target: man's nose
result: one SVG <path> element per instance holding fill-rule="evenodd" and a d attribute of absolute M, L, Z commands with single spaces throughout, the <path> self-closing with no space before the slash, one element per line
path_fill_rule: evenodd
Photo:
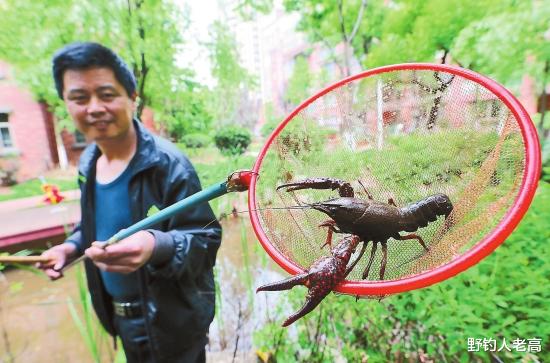
<path fill-rule="evenodd" d="M 88 114 L 94 115 L 95 114 L 100 114 L 106 112 L 105 106 L 104 105 L 102 101 L 97 97 L 91 97 L 90 101 L 88 105 Z"/>

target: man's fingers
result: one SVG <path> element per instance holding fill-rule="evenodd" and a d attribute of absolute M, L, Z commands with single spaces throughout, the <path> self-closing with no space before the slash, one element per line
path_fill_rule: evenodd
<path fill-rule="evenodd" d="M 105 250 L 107 249 L 102 248 L 100 244 L 94 242 L 91 247 L 87 248 L 84 253 L 91 259 L 93 260 L 99 258 L 104 258 L 108 255 L 108 251 Z"/>
<path fill-rule="evenodd" d="M 46 275 L 52 280 L 56 280 L 62 277 L 64 277 L 63 276 L 62 272 L 53 270 L 54 269 L 48 269 L 46 270 L 45 271 Z"/>
<path fill-rule="evenodd" d="M 65 258 L 59 258 L 53 267 L 53 270 L 58 271 L 62 269 L 65 264 L 66 260 Z"/>
<path fill-rule="evenodd" d="M 92 243 L 91 246 L 103 249 L 107 248 L 106 247 L 107 242 L 96 241 Z"/>
<path fill-rule="evenodd" d="M 62 263 L 64 263 L 64 259 L 60 258 L 59 256 L 51 255 L 42 255 L 42 257 L 47 257 L 49 261 L 43 262 L 37 262 L 35 265 L 36 268 L 42 269 L 44 270 L 53 268 L 59 261 L 63 260 Z"/>

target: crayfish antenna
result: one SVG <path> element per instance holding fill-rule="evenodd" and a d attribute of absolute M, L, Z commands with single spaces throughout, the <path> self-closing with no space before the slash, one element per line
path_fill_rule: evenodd
<path fill-rule="evenodd" d="M 262 291 L 276 291 L 287 290 L 292 288 L 297 285 L 303 285 L 307 279 L 309 275 L 307 273 L 303 273 L 278 282 L 275 282 L 264 285 L 257 288 L 256 293 Z"/>
<path fill-rule="evenodd" d="M 286 320 L 284 322 L 281 327 L 286 327 L 293 323 L 313 310 L 323 299 L 326 295 L 325 293 L 325 295 L 321 297 L 322 298 L 317 297 L 313 299 L 308 295 L 305 303 L 298 311 L 293 314 Z"/>

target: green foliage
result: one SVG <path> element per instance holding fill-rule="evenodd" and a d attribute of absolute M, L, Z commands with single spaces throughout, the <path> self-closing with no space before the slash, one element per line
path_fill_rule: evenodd
<path fill-rule="evenodd" d="M 236 2 L 235 9 L 240 15 L 244 20 L 254 20 L 258 14 L 267 14 L 272 10 L 273 6 L 273 0 L 238 0 Z"/>
<path fill-rule="evenodd" d="M 270 119 L 272 120 L 267 120 L 262 126 L 260 130 L 260 133 L 262 137 L 268 137 L 275 129 L 280 123 L 280 121 L 275 119 Z"/>
<path fill-rule="evenodd" d="M 488 14 L 490 9 L 495 9 L 493 1 L 482 0 L 478 1 L 470 0 L 452 0 L 448 2 L 442 2 L 435 0 L 424 1 L 410 0 L 403 0 L 397 2 L 395 7 L 386 11 L 386 20 L 381 29 L 381 35 L 379 43 L 373 46 L 369 55 L 365 60 L 365 65 L 369 67 L 415 61 L 424 61 L 433 62 L 438 51 L 449 51 L 455 38 L 461 30 L 471 22 L 479 19 Z"/>
<path fill-rule="evenodd" d="M 22 198 L 31 196 L 35 196 L 44 195 L 41 182 L 37 179 L 32 179 L 25 182 L 20 183 L 9 188 L 9 193 L 0 195 L 0 202 L 13 199 Z M 71 190 L 78 189 L 78 186 L 76 180 L 58 179 L 48 179 L 48 183 L 55 185 L 59 187 L 60 191 L 66 191 Z"/>
<path fill-rule="evenodd" d="M 76 277 L 78 285 L 78 290 L 79 296 L 78 305 L 74 303 L 73 299 L 70 297 L 67 298 L 67 302 L 71 316 L 89 351 L 94 362 L 101 362 L 106 352 L 110 353 L 109 347 L 110 337 L 96 317 L 92 306 L 91 297 L 87 287 L 85 275 L 81 267 L 77 265 L 76 272 Z M 117 345 L 122 348 L 122 344 Z"/>
<path fill-rule="evenodd" d="M 140 107 L 148 107 L 155 111 L 156 120 L 169 125 L 168 129 L 182 129 L 181 125 L 170 126 L 171 121 L 194 122 L 195 118 L 184 115 L 198 113 L 192 109 L 202 102 L 201 96 L 193 92 L 186 82 L 194 75 L 191 70 L 179 67 L 175 60 L 175 54 L 186 46 L 181 35 L 189 25 L 186 11 L 169 0 L 153 1 L 130 0 L 126 1 L 114 1 L 100 0 L 92 3 L 80 0 L 38 2 L 27 0 L 15 1 L 10 0 L 0 2 L 0 10 L 5 20 L 0 30 L 0 58 L 14 66 L 16 78 L 26 87 L 30 89 L 36 99 L 46 101 L 64 126 L 72 127 L 64 106 L 55 91 L 51 74 L 51 58 L 56 50 L 73 41 L 96 41 L 110 47 L 124 58 L 137 77 Z M 209 121 L 206 117 L 199 115 L 198 119 Z"/>
<path fill-rule="evenodd" d="M 459 362 L 490 362 L 491 358 L 487 352 L 468 353 L 467 338 L 493 338 L 500 342 L 505 338 L 509 346 L 515 338 L 525 339 L 542 338 L 541 353 L 531 353 L 531 359 L 525 353 L 513 351 L 493 352 L 502 361 L 545 361 L 549 359 L 550 319 L 546 307 L 550 292 L 546 287 L 550 274 L 550 267 L 546 258 L 550 252 L 548 221 L 550 217 L 550 185 L 542 183 L 528 213 L 515 232 L 491 255 L 477 265 L 451 279 L 427 288 L 388 297 L 380 301 L 362 300 L 355 303 L 352 297 L 329 296 L 322 302 L 320 307 L 294 324 L 294 336 L 287 336 L 275 345 L 275 338 L 282 329 L 275 324 L 269 324 L 255 334 L 255 343 L 265 351 L 275 351 L 276 358 L 285 361 L 296 360 L 305 362 L 324 361 L 311 356 L 289 356 L 288 352 L 297 349 L 307 350 L 311 346 L 317 327 L 316 322 L 321 321 L 321 334 L 326 336 L 323 360 L 329 361 L 340 355 L 352 362 L 367 360 L 374 362 L 401 361 L 420 361 L 422 356 L 424 360 Z M 295 288 L 303 298 L 296 302 L 291 295 L 290 302 L 295 310 L 303 303 L 304 289 Z M 275 321 L 279 323 L 288 315 L 288 311 L 277 311 Z"/>
<path fill-rule="evenodd" d="M 210 136 L 204 134 L 196 133 L 192 133 L 183 136 L 180 141 L 185 147 L 190 148 L 202 148 L 207 146 L 210 144 L 211 140 Z"/>
<path fill-rule="evenodd" d="M 550 18 L 550 8 L 542 2 L 522 2 L 517 7 L 504 9 L 471 23 L 458 34 L 453 44 L 453 54 L 462 65 L 494 78 L 507 85 L 517 85 L 525 74 L 531 74 L 541 88 L 545 62 L 550 61 L 550 45 L 547 38 L 548 22 Z"/>
<path fill-rule="evenodd" d="M 230 30 L 228 26 L 216 20 L 210 27 L 210 33 L 211 41 L 205 44 L 208 50 L 210 61 L 212 65 L 212 75 L 216 81 L 216 85 L 213 90 L 209 98 L 209 107 L 212 111 L 213 118 L 222 125 L 229 125 L 236 124 L 245 125 L 255 121 L 249 114 L 245 114 L 239 113 L 240 108 L 244 107 L 247 100 L 248 91 L 256 86 L 254 79 L 243 66 L 240 65 L 235 36 Z"/>
<path fill-rule="evenodd" d="M 312 85 L 312 74 L 310 73 L 307 58 L 302 55 L 296 56 L 291 78 L 290 76 L 284 98 L 286 102 L 295 107 L 311 95 L 310 93 L 310 89 Z"/>
<path fill-rule="evenodd" d="M 265 116 L 266 122 L 261 126 L 260 133 L 263 138 L 269 136 L 282 121 L 283 119 L 282 117 L 276 114 L 272 103 L 268 103 L 264 105 L 265 111 Z"/>
<path fill-rule="evenodd" d="M 163 120 L 167 127 L 168 132 L 174 139 L 178 140 L 188 134 L 205 133 L 211 129 L 212 125 L 213 117 L 208 107 L 209 98 L 212 96 L 210 91 L 197 83 L 186 80 L 181 82 L 178 88 L 173 90 L 173 95 L 165 102 L 169 105 L 166 109 L 156 113 L 155 118 Z"/>
<path fill-rule="evenodd" d="M 236 126 L 227 126 L 217 131 L 214 137 L 214 141 L 216 146 L 220 151 L 224 155 L 229 156 L 233 155 L 234 156 L 243 154 L 249 145 L 251 141 L 251 133 L 247 129 Z"/>
<path fill-rule="evenodd" d="M 341 43 L 350 43 L 352 52 L 359 59 L 363 58 L 371 46 L 373 41 L 380 37 L 381 26 L 384 22 L 386 9 L 382 0 L 368 0 L 362 14 L 360 12 L 362 0 L 353 0 L 342 2 L 342 18 L 338 10 L 338 2 L 330 0 L 284 0 L 285 11 L 299 13 L 301 17 L 297 27 L 299 31 L 304 32 L 312 43 L 321 43 L 330 54 L 323 61 L 327 64 L 333 63 L 339 67 L 341 72 L 348 66 L 342 52 L 332 51 Z M 352 38 L 354 28 L 357 23 L 357 31 Z"/>

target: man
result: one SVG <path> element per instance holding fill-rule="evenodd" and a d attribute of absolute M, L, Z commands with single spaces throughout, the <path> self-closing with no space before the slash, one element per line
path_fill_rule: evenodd
<path fill-rule="evenodd" d="M 136 84 L 134 76 L 122 59 L 108 48 L 96 43 L 73 43 L 59 50 L 53 57 L 53 74 L 58 94 L 65 102 L 68 112 L 78 128 L 91 143 L 82 154 L 79 165 L 79 181 L 81 192 L 81 223 L 64 243 L 43 252 L 51 261 L 40 266 L 51 279 L 62 278 L 61 267 L 83 253 L 89 257 L 85 263 L 89 288 L 95 310 L 102 324 L 112 336 L 120 335 L 128 362 L 204 362 L 208 328 L 214 316 L 214 290 L 213 267 L 221 238 L 221 228 L 208 204 L 180 214 L 145 231 L 141 231 L 111 246 L 102 249 L 102 243 L 115 233 L 146 217 L 151 208 L 162 209 L 200 190 L 199 180 L 190 162 L 170 143 L 149 133 L 133 116 L 136 106 Z"/>

